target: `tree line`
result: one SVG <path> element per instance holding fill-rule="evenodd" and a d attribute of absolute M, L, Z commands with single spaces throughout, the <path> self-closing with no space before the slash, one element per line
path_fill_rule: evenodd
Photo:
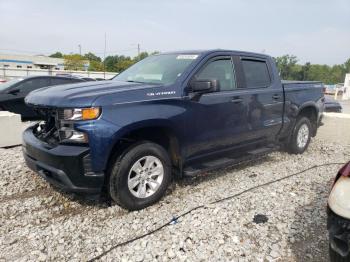
<path fill-rule="evenodd" d="M 60 52 L 56 52 L 52 54 L 51 53 L 50 57 L 57 58 L 64 58 L 64 63 L 65 69 L 70 70 L 84 70 L 88 60 L 89 63 L 88 70 L 91 71 L 121 72 L 133 64 L 145 58 L 150 55 L 155 54 L 159 52 L 153 52 L 150 54 L 147 52 L 142 52 L 138 55 L 133 58 L 129 56 L 119 55 L 107 56 L 104 60 L 100 57 L 96 55 L 91 52 L 89 52 L 83 55 L 77 54 L 63 54 Z"/>
<path fill-rule="evenodd" d="M 304 64 L 299 64 L 297 56 L 291 55 L 284 55 L 276 58 L 275 59 L 281 78 L 285 80 L 316 81 L 321 81 L 327 84 L 343 83 L 346 73 L 350 73 L 350 57 L 345 63 L 331 66 L 328 65 L 312 64 L 308 62 Z M 120 55 L 107 56 L 104 60 L 90 52 L 83 55 L 75 54 L 62 54 L 61 52 L 57 52 L 49 56 L 56 58 L 63 58 L 65 67 L 68 70 L 84 70 L 86 62 L 89 61 L 88 71 L 95 71 L 121 72 L 133 64 L 141 60 L 150 55 L 158 53 L 157 51 L 150 54 L 147 52 L 142 52 L 137 56 L 133 57 Z"/>
<path fill-rule="evenodd" d="M 312 64 L 308 62 L 304 64 L 299 64 L 297 56 L 291 55 L 286 55 L 275 58 L 278 69 L 280 73 L 281 78 L 285 80 L 315 81 L 321 81 L 326 84 L 332 84 L 343 83 L 345 78 L 345 74 L 350 72 L 350 57 L 345 63 L 331 66 L 328 65 Z"/>

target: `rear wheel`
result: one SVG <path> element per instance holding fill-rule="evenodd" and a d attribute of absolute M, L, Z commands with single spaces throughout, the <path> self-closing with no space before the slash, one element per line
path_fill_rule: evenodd
<path fill-rule="evenodd" d="M 116 159 L 114 164 L 110 172 L 108 190 L 110 197 L 121 206 L 130 210 L 138 210 L 147 207 L 160 200 L 160 198 L 164 195 L 171 180 L 171 166 L 169 156 L 164 148 L 157 144 L 149 142 L 142 142 L 132 147 Z"/>
<path fill-rule="evenodd" d="M 301 117 L 299 118 L 298 118 L 292 133 L 291 137 L 287 146 L 290 153 L 297 154 L 301 154 L 307 149 L 311 139 L 311 133 L 312 127 L 311 123 L 309 119 L 305 117 Z"/>

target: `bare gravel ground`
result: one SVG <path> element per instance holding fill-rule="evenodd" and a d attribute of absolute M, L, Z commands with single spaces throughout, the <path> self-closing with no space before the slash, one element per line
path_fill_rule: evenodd
<path fill-rule="evenodd" d="M 175 181 L 166 196 L 157 204 L 141 211 L 129 212 L 115 205 L 111 206 L 99 201 L 89 201 L 81 197 L 63 193 L 53 188 L 26 167 L 23 161 L 20 147 L 0 150 L 0 260 L 36 261 L 55 260 L 86 261 L 119 243 L 149 231 L 169 220 L 174 216 L 184 212 L 195 206 L 208 203 L 263 183 L 283 177 L 317 164 L 349 161 L 350 146 L 325 140 L 321 137 L 313 140 L 308 150 L 302 155 L 292 155 L 282 152 L 275 152 L 265 158 L 214 172 L 195 178 Z M 328 248 L 326 224 L 326 205 L 328 193 L 334 177 L 340 165 L 333 165 L 314 169 L 286 180 L 243 194 L 237 198 L 231 199 L 196 210 L 154 234 L 113 250 L 100 259 L 106 261 L 250 261 L 328 261 Z M 265 215 L 269 221 L 258 224 L 252 221 L 257 214 Z"/>

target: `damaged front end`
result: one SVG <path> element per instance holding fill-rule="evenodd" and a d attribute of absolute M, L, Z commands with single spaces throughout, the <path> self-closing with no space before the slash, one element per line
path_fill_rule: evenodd
<path fill-rule="evenodd" d="M 341 168 L 336 178 L 329 197 L 328 202 L 328 216 L 327 227 L 329 234 L 330 248 L 339 255 L 343 258 L 350 258 L 350 176 L 350 162 Z"/>
<path fill-rule="evenodd" d="M 54 146 L 60 143 L 62 144 L 67 143 L 81 143 L 85 144 L 88 143 L 88 136 L 84 133 L 76 130 L 74 124 L 78 121 L 84 119 L 79 119 L 79 114 L 85 109 L 63 109 L 41 108 L 36 108 L 37 112 L 41 115 L 44 120 L 36 124 L 33 128 L 33 134 L 40 140 L 52 146 Z"/>
<path fill-rule="evenodd" d="M 350 254 L 350 220 L 339 216 L 335 214 L 332 210 L 328 209 L 328 216 L 327 227 L 329 234 L 330 247 L 337 253 L 343 257 L 348 257 Z"/>
<path fill-rule="evenodd" d="M 59 123 L 57 115 L 58 115 L 58 111 L 54 109 L 42 108 L 36 108 L 36 111 L 41 115 L 44 120 L 40 122 L 33 126 L 33 133 L 38 139 L 51 145 L 56 145 L 58 144 L 60 140 L 59 135 L 59 127 L 58 123 Z"/>
<path fill-rule="evenodd" d="M 101 192 L 104 179 L 104 173 L 93 171 L 90 152 L 91 153 L 87 138 L 89 137 L 84 130 L 79 130 L 77 121 L 84 119 L 80 116 L 83 109 L 63 109 L 43 107 L 36 107 L 36 109 L 42 116 L 43 121 L 27 128 L 23 133 L 23 146 L 22 146 L 24 158 L 28 167 L 52 184 L 66 191 L 97 194 Z"/>

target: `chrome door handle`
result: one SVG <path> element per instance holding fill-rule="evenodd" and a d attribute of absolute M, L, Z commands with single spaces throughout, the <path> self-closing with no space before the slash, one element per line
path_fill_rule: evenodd
<path fill-rule="evenodd" d="M 235 97 L 231 99 L 231 102 L 235 103 L 239 103 L 243 102 L 243 99 L 239 97 Z"/>
<path fill-rule="evenodd" d="M 281 96 L 277 94 L 275 94 L 271 97 L 275 100 L 278 100 Z"/>

